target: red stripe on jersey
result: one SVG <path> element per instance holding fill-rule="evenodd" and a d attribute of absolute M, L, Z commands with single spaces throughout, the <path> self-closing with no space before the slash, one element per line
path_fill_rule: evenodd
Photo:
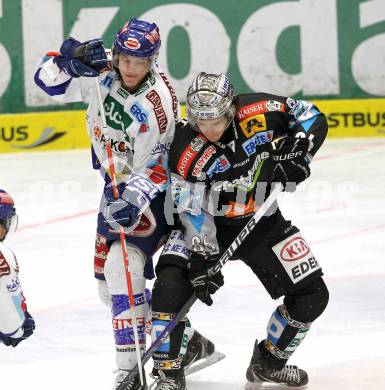
<path fill-rule="evenodd" d="M 0 252 L 0 277 L 2 276 L 9 275 L 10 273 L 10 267 L 1 251 Z"/>
<path fill-rule="evenodd" d="M 169 81 L 167 77 L 164 73 L 160 72 L 160 75 L 167 87 L 170 93 L 172 100 L 173 110 L 174 118 L 177 119 L 178 119 L 178 100 L 174 90 Z"/>

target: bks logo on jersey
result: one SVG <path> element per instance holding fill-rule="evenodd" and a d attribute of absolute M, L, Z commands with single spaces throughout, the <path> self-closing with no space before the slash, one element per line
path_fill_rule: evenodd
<path fill-rule="evenodd" d="M 146 120 L 147 122 L 148 114 L 141 105 L 137 102 L 133 104 L 130 109 L 131 112 L 138 121 L 140 123 L 144 123 Z"/>

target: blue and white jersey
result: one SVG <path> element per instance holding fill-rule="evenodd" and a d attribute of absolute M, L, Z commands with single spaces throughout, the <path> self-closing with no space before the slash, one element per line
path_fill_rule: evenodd
<path fill-rule="evenodd" d="M 0 241 L 0 334 L 1 334 L 11 337 L 21 337 L 23 333 L 22 327 L 25 320 L 26 303 L 22 291 L 18 275 L 19 270 L 16 258 L 13 252 Z"/>
<path fill-rule="evenodd" d="M 169 182 L 169 171 L 167 167 L 169 149 L 174 135 L 175 123 L 180 114 L 179 102 L 165 74 L 156 65 L 155 70 L 150 71 L 147 78 L 136 92 L 131 94 L 123 87 L 116 70 L 107 71 L 98 77 L 106 116 L 108 135 L 114 159 L 116 175 L 118 182 L 126 182 L 134 177 L 127 177 L 138 175 L 148 181 L 160 191 L 164 190 Z M 72 78 L 58 68 L 54 63 L 52 57 L 45 57 L 35 75 L 35 81 L 37 85 L 58 102 L 77 102 L 82 101 L 88 103 L 86 122 L 88 131 L 92 144 L 94 159 L 94 168 L 99 169 L 105 180 L 109 181 L 109 165 L 105 146 L 106 136 L 103 132 L 103 128 L 96 91 L 94 78 Z M 166 176 L 167 180 L 160 180 L 159 172 Z"/>

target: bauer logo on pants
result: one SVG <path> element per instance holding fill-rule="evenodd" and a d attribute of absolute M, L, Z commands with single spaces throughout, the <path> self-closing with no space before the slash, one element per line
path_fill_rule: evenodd
<path fill-rule="evenodd" d="M 272 249 L 294 284 L 299 282 L 312 273 L 321 268 L 312 253 L 308 245 L 302 236 L 300 232 L 296 232 L 281 242 L 272 247 Z"/>

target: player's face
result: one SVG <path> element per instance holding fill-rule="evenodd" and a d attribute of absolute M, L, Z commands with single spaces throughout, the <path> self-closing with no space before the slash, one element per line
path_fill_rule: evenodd
<path fill-rule="evenodd" d="M 213 142 L 217 142 L 222 136 L 224 132 L 228 126 L 229 122 L 228 118 L 226 116 L 222 116 L 222 117 L 214 119 L 197 119 L 196 122 L 199 129 L 206 137 L 209 141 Z"/>
<path fill-rule="evenodd" d="M 0 241 L 3 241 L 5 239 L 6 235 L 6 229 L 4 224 L 1 220 L 0 222 Z"/>
<path fill-rule="evenodd" d="M 126 87 L 128 91 L 134 91 L 144 79 L 150 69 L 150 59 L 145 57 L 141 57 L 129 56 L 119 53 L 118 56 L 117 66 L 119 69 L 122 79 L 124 87 Z"/>

